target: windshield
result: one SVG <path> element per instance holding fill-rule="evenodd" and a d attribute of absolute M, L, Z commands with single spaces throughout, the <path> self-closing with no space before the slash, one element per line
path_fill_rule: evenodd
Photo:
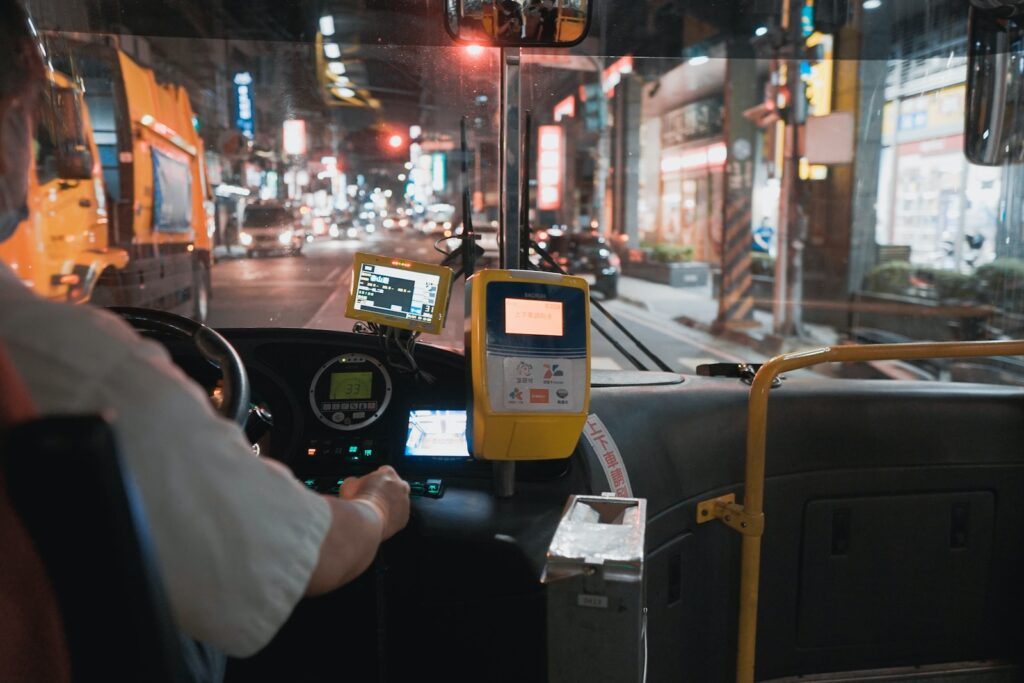
<path fill-rule="evenodd" d="M 1024 331 L 1024 213 L 1019 165 L 976 166 L 965 159 L 967 0 L 786 0 L 740 3 L 733 0 L 599 1 L 588 39 L 570 50 L 523 49 L 520 110 L 529 127 L 524 163 L 533 266 L 565 270 L 588 280 L 595 299 L 671 369 L 691 373 L 707 362 L 760 361 L 777 353 L 837 343 L 1010 338 Z M 248 2 L 178 0 L 157 6 L 50 0 L 33 7 L 60 85 L 79 87 L 64 105 L 83 119 L 86 143 L 77 145 L 98 169 L 91 181 L 92 210 L 68 202 L 53 214 L 50 190 L 69 185 L 53 159 L 37 161 L 29 209 L 44 217 L 18 229 L 57 232 L 89 220 L 111 247 L 125 249 L 130 270 L 140 241 L 198 255 L 211 293 L 206 319 L 214 327 L 302 327 L 350 331 L 354 322 L 344 317 L 356 251 L 440 264 L 468 214 L 481 235 L 482 267 L 499 265 L 502 51 L 453 43 L 443 28 L 442 3 Z M 1024 365 L 1005 359 L 955 364 L 875 364 L 829 371 L 844 376 L 1024 383 Z M 45 297 L 71 298 L 71 286 L 53 285 L 79 256 L 33 252 L 26 239 L 0 246 L 0 257 Z M 635 363 L 616 346 L 620 343 L 649 370 L 658 367 L 594 310 L 595 320 L 615 335 L 615 344 L 594 333 L 594 368 L 630 369 Z M 462 280 L 453 288 L 446 330 L 423 339 L 461 349 L 463 334 Z M 292 241 L 258 245 L 242 227 L 271 226 L 289 218 L 296 224 Z"/>

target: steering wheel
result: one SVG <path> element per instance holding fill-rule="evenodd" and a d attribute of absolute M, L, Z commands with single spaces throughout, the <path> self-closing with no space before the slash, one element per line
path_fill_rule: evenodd
<path fill-rule="evenodd" d="M 139 331 L 159 332 L 176 337 L 190 339 L 200 354 L 209 362 L 220 369 L 223 383 L 222 390 L 223 399 L 218 412 L 226 418 L 244 427 L 248 418 L 250 405 L 250 385 L 246 369 L 240 356 L 231 344 L 220 334 L 208 326 L 183 316 L 165 311 L 128 307 L 110 307 L 109 310 L 122 317 Z"/>

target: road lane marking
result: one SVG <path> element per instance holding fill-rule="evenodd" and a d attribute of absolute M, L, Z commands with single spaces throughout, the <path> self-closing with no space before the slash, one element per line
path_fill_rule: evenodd
<path fill-rule="evenodd" d="M 348 266 L 337 281 L 335 290 L 331 293 L 317 311 L 302 327 L 309 329 L 324 329 L 344 331 L 351 331 L 352 322 L 345 317 L 347 298 L 349 288 L 347 284 L 351 279 L 352 267 Z"/>
<path fill-rule="evenodd" d="M 335 281 L 338 276 L 342 273 L 342 267 L 338 266 L 327 275 L 323 280 L 327 282 L 331 282 Z"/>

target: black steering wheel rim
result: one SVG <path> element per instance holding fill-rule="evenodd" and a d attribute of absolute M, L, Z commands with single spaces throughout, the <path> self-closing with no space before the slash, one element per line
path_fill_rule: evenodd
<path fill-rule="evenodd" d="M 158 332 L 191 340 L 198 351 L 207 361 L 220 369 L 223 382 L 222 392 L 223 398 L 219 411 L 222 416 L 244 427 L 249 414 L 251 390 L 248 375 L 241 357 L 227 339 L 213 329 L 187 317 L 165 311 L 130 307 L 110 307 L 109 310 L 120 316 L 139 330 Z"/>

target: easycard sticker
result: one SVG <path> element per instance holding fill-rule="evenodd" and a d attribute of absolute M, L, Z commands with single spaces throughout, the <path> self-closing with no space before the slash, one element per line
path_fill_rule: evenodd
<path fill-rule="evenodd" d="M 500 396 L 499 409 L 527 412 L 534 408 L 543 411 L 568 412 L 579 409 L 583 396 L 582 388 L 577 385 L 579 378 L 585 377 L 585 362 L 573 359 L 557 359 L 530 357 L 503 357 L 501 363 L 503 384 Z M 499 397 L 492 394 L 492 400 Z M 574 367 L 579 362 L 581 367 Z"/>

